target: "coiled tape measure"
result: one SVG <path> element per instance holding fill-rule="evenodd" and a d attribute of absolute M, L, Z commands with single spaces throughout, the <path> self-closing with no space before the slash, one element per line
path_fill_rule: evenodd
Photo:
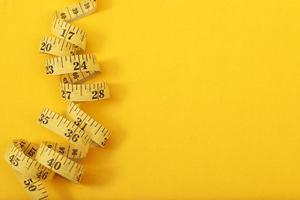
<path fill-rule="evenodd" d="M 46 141 L 36 144 L 30 142 L 22 139 L 14 140 L 8 149 L 5 155 L 5 159 L 17 173 L 17 178 L 33 200 L 34 199 L 42 200 L 49 199 L 46 188 L 43 185 L 43 181 L 50 180 L 57 174 L 75 183 L 79 183 L 84 173 L 84 168 L 78 161 L 82 159 L 87 155 L 89 148 L 98 147 L 104 147 L 110 135 L 110 131 L 83 111 L 76 102 L 93 101 L 107 99 L 111 96 L 106 82 L 102 82 L 89 84 L 81 84 L 84 80 L 101 71 L 96 58 L 94 54 L 80 54 L 86 47 L 87 35 L 83 30 L 70 24 L 69 22 L 92 13 L 96 10 L 97 3 L 96 0 L 84 0 L 56 12 L 51 26 L 51 31 L 54 36 L 49 36 L 43 37 L 39 47 L 40 52 L 56 56 L 46 60 L 44 65 L 46 74 L 51 76 L 56 75 L 61 76 L 61 97 L 69 102 L 66 111 L 66 116 L 63 116 L 47 108 L 42 111 L 37 121 L 42 126 L 62 137 L 66 140 L 65 144 Z"/>

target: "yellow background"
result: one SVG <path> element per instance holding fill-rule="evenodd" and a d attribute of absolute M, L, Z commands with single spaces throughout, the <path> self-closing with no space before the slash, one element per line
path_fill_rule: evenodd
<path fill-rule="evenodd" d="M 86 30 L 88 37 L 88 52 L 95 53 L 103 66 L 103 72 L 90 82 L 106 79 L 111 84 L 112 100 L 81 104 L 84 110 L 111 130 L 112 136 L 107 148 L 92 150 L 85 162 L 86 174 L 81 185 L 75 185 L 58 176 L 47 186 L 51 199 L 239 199 L 300 199 L 300 136 L 299 132 L 300 108 L 300 11 L 300 1 L 292 0 L 206 0 L 100 0 L 97 13 L 73 23 Z M 0 0 L 0 47 L 1 91 L 0 110 L 1 114 L 0 125 L 1 129 L 0 152 L 2 156 L 13 138 L 24 138 L 37 142 L 44 140 L 63 141 L 59 137 L 35 123 L 40 111 L 46 106 L 62 114 L 67 104 L 60 98 L 58 77 L 46 77 L 43 62 L 47 56 L 38 53 L 39 42 L 43 35 L 50 35 L 50 27 L 53 11 L 73 3 L 72 0 L 46 0 L 34 1 Z M 0 158 L 1 185 L 0 199 L 28 199 L 27 195 L 16 180 L 14 171 Z"/>

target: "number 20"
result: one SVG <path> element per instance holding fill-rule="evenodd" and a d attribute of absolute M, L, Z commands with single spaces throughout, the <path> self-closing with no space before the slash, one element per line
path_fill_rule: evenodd
<path fill-rule="evenodd" d="M 44 42 L 42 42 L 41 46 L 42 44 L 42 46 L 40 50 L 42 51 L 46 51 L 47 52 L 51 51 L 52 47 L 52 44 Z"/>

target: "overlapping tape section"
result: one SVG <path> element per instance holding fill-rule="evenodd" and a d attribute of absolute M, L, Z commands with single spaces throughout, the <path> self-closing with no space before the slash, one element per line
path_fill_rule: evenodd
<path fill-rule="evenodd" d="M 83 81 L 100 71 L 100 67 L 94 54 L 85 54 L 82 52 L 86 49 L 87 35 L 83 30 L 70 24 L 69 22 L 87 15 L 93 13 L 96 9 L 97 4 L 96 0 L 84 0 L 80 2 L 62 9 L 56 12 L 51 27 L 51 31 L 54 36 L 47 36 L 43 38 L 40 44 L 40 52 L 55 56 L 48 58 L 45 62 L 46 75 L 56 75 L 61 76 L 61 97 L 69 102 L 66 111 L 66 117 L 47 108 L 43 110 L 38 119 L 39 124 L 67 140 L 66 143 L 62 144 L 46 141 L 39 144 L 35 144 L 22 139 L 14 140 L 8 149 L 5 155 L 5 159 L 17 173 L 17 176 L 24 188 L 33 199 L 49 199 L 47 191 L 43 185 L 43 181 L 51 180 L 55 174 L 57 174 L 75 183 L 79 183 L 84 173 L 83 166 L 78 162 L 87 155 L 89 148 L 94 147 L 104 147 L 111 133 L 105 127 L 83 111 L 76 102 L 103 100 L 111 97 L 106 82 L 102 82 L 89 84 L 82 84 Z"/>

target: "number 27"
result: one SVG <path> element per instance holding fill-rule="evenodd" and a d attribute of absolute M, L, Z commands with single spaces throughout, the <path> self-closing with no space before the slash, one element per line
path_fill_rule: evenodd
<path fill-rule="evenodd" d="M 69 91 L 67 91 L 61 90 L 62 94 L 62 98 L 66 99 L 70 99 L 71 92 Z"/>

